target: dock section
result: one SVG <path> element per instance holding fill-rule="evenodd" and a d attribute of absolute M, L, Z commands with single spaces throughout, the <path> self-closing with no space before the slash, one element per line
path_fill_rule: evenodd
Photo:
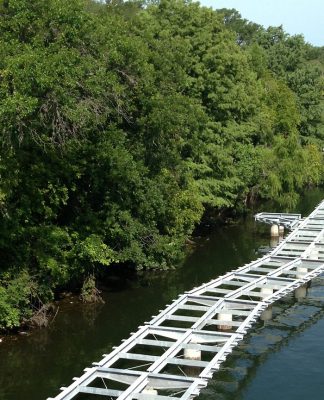
<path fill-rule="evenodd" d="M 185 400 L 194 398 L 207 384 L 209 380 L 258 318 L 264 319 L 271 318 L 271 304 L 290 293 L 295 293 L 296 297 L 303 296 L 305 285 L 311 280 L 324 272 L 324 200 L 316 208 L 305 220 L 298 214 L 293 218 L 286 214 L 265 214 L 257 219 L 265 222 L 283 224 L 292 231 L 271 253 L 181 295 L 150 321 L 141 326 L 109 354 L 103 355 L 102 359 L 89 368 L 69 386 L 61 389 L 61 393 L 48 400 L 93 399 L 105 398 L 123 400 L 137 399 L 142 400 L 170 400 L 175 398 Z"/>

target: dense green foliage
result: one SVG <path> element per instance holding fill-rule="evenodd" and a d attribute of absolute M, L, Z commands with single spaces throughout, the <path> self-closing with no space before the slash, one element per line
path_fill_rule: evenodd
<path fill-rule="evenodd" d="M 164 0 L 147 2 L 110 0 L 105 4 L 89 0 L 3 0 L 0 6 L 0 252 L 2 261 L 0 275 L 0 329 L 17 326 L 35 303 L 49 301 L 57 291 L 73 283 L 79 285 L 88 277 L 102 273 L 111 265 L 118 263 L 132 265 L 139 269 L 166 268 L 176 263 L 182 255 L 185 242 L 205 212 L 217 212 L 229 208 L 241 208 L 256 197 L 274 199 L 283 207 L 293 206 L 302 188 L 320 183 L 323 178 L 322 149 L 324 145 L 323 110 L 323 48 L 315 48 L 304 42 L 302 36 L 288 36 L 281 27 L 266 29 L 241 18 L 235 10 L 214 11 L 186 0 Z"/>

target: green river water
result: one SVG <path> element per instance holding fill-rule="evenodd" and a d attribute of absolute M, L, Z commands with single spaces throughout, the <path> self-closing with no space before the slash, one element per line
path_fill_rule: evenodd
<path fill-rule="evenodd" d="M 109 290 L 104 292 L 105 305 L 82 305 L 73 297 L 66 299 L 59 304 L 59 310 L 55 319 L 47 329 L 36 330 L 27 334 L 4 339 L 0 344 L 0 400 L 42 400 L 59 393 L 59 387 L 71 384 L 73 376 L 80 376 L 84 368 L 101 359 L 101 355 L 108 352 L 123 339 L 181 293 L 258 257 L 257 248 L 269 244 L 269 227 L 257 225 L 251 215 L 235 225 L 219 227 L 207 236 L 196 239 L 197 245 L 182 266 L 172 271 L 148 274 L 140 278 L 126 278 L 116 274 L 110 278 Z M 270 321 L 257 323 L 246 338 L 226 361 L 198 398 L 202 400 L 268 400 L 273 399 L 300 400 L 305 399 L 324 400 L 324 278 L 318 278 L 312 282 L 305 299 L 296 301 L 291 295 L 273 306 L 274 318 Z M 307 215 L 324 196 L 324 190 L 315 190 L 308 193 L 295 210 Z M 272 211 L 268 205 L 267 211 Z"/>

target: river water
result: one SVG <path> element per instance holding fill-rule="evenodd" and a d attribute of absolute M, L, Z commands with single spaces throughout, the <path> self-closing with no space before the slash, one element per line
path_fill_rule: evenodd
<path fill-rule="evenodd" d="M 150 273 L 139 279 L 124 277 L 117 273 L 110 278 L 109 290 L 104 292 L 105 304 L 94 305 L 82 305 L 73 297 L 65 299 L 60 305 L 56 318 L 47 329 L 35 330 L 27 335 L 5 338 L 0 344 L 0 400 L 42 400 L 59 393 L 59 387 L 69 385 L 74 376 L 80 376 L 84 368 L 101 359 L 101 355 L 108 352 L 123 339 L 181 293 L 258 257 L 257 248 L 269 245 L 269 227 L 257 225 L 251 215 L 236 224 L 218 228 L 207 236 L 196 239 L 197 245 L 181 267 L 168 272 Z M 306 297 L 298 301 L 291 296 L 276 303 L 273 308 L 274 318 L 270 321 L 257 323 L 246 338 L 226 361 L 200 396 L 198 400 L 272 400 L 276 398 L 288 400 L 324 400 L 324 278 L 318 278 L 312 282 Z M 307 215 L 324 196 L 324 190 L 313 190 L 306 195 L 294 211 Z M 268 204 L 267 211 L 276 211 Z"/>

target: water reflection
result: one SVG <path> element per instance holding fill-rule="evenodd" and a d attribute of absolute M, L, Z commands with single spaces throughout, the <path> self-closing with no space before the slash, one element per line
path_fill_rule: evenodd
<path fill-rule="evenodd" d="M 112 276 L 108 291 L 104 293 L 105 303 L 89 307 L 72 298 L 61 303 L 59 312 L 53 324 L 47 329 L 34 331 L 31 335 L 15 337 L 0 344 L 0 400 L 42 400 L 57 394 L 59 387 L 70 384 L 73 376 L 80 376 L 84 368 L 99 360 L 102 354 L 108 352 L 132 331 L 149 319 L 179 294 L 212 279 L 225 272 L 258 257 L 257 250 L 260 246 L 269 246 L 269 227 L 255 224 L 251 216 L 236 225 L 221 227 L 213 232 L 207 237 L 198 239 L 195 250 L 187 259 L 182 267 L 163 273 L 151 273 L 138 279 L 121 276 Z M 263 368 L 275 352 L 284 347 L 296 338 L 305 334 L 322 322 L 324 293 L 322 283 L 317 282 L 309 289 L 307 297 L 297 302 L 291 298 L 273 307 L 273 319 L 259 324 L 244 343 L 227 362 L 203 394 L 203 398 L 216 399 L 247 399 L 266 398 L 256 389 L 259 373 L 264 376 Z M 305 216 L 321 198 L 323 193 L 317 192 L 317 198 L 311 191 L 307 199 L 298 206 Z M 293 352 L 286 358 L 294 360 Z M 267 211 L 277 211 L 266 206 Z"/>
<path fill-rule="evenodd" d="M 211 399 L 228 400 L 254 400 L 262 398 L 264 400 L 277 398 L 292 399 L 300 399 L 311 398 L 312 400 L 323 399 L 324 383 L 322 379 L 322 368 L 324 360 L 323 332 L 324 324 L 324 278 L 317 278 L 307 290 L 307 296 L 302 299 L 294 300 L 294 296 L 290 295 L 273 305 L 273 318 L 265 323 L 260 321 L 222 366 L 220 371 L 215 375 L 213 380 L 201 394 L 199 400 Z"/>

